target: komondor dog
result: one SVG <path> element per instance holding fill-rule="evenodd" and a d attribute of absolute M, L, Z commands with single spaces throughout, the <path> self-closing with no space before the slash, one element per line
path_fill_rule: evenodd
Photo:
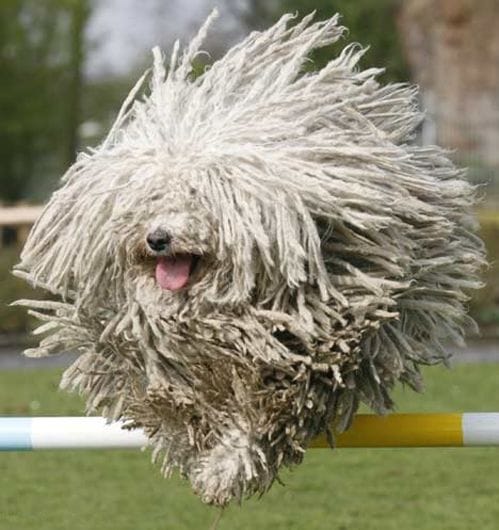
<path fill-rule="evenodd" d="M 132 427 L 144 428 L 165 475 L 178 468 L 205 502 L 221 505 L 269 489 L 281 467 L 299 463 L 312 438 L 319 433 L 345 430 L 361 401 L 380 414 L 392 408 L 390 392 L 398 380 L 418 390 L 421 386 L 419 366 L 446 360 L 444 341 L 461 341 L 467 323 L 465 290 L 479 286 L 477 272 L 484 258 L 471 211 L 475 192 L 440 148 L 408 144 L 421 121 L 415 88 L 402 84 L 382 86 L 375 79 L 381 70 L 357 68 L 364 51 L 351 44 L 319 71 L 308 68 L 311 51 L 336 42 L 344 32 L 336 17 L 313 23 L 313 14 L 296 22 L 287 14 L 266 32 L 254 32 L 196 78 L 192 69 L 213 14 L 183 52 L 176 42 L 168 64 L 155 48 L 149 91 L 141 92 L 144 76 L 126 100 L 108 136 L 98 148 L 82 153 L 71 167 L 30 234 L 16 274 L 58 296 L 58 301 L 23 301 L 43 323 L 35 332 L 45 334 L 38 348 L 26 352 L 34 357 L 75 350 L 81 355 L 65 373 L 61 385 L 84 394 L 90 412 L 98 411 L 110 420 L 127 419 Z"/>

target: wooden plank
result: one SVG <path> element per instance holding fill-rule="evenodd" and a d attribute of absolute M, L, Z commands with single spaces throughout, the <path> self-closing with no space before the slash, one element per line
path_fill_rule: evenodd
<path fill-rule="evenodd" d="M 44 206 L 40 205 L 23 205 L 17 206 L 10 207 L 0 206 L 0 227 L 8 226 L 13 227 L 28 225 L 32 225 L 42 213 Z"/>

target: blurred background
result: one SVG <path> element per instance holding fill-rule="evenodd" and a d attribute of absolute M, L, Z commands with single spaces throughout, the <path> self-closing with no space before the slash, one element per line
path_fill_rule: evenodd
<path fill-rule="evenodd" d="M 123 99 L 151 60 L 150 48 L 157 44 L 168 49 L 177 37 L 185 44 L 216 4 L 221 14 L 205 46 L 213 61 L 250 31 L 267 27 L 287 11 L 304 15 L 315 9 L 320 19 L 340 12 L 350 32 L 341 46 L 353 40 L 370 47 L 362 66 L 384 66 L 383 82 L 404 81 L 419 83 L 426 116 L 416 138 L 422 144 L 437 143 L 451 150 L 456 163 L 468 169 L 468 178 L 478 186 L 482 201 L 477 211 L 491 266 L 483 275 L 487 286 L 474 296 L 470 308 L 481 329 L 483 338 L 458 353 L 455 370 L 428 369 L 428 391 L 423 398 L 398 389 L 397 402 L 402 411 L 498 410 L 495 370 L 488 362 L 499 362 L 499 86 L 499 0 L 0 0 L 0 414 L 27 415 L 82 414 L 82 402 L 55 393 L 64 359 L 53 368 L 23 361 L 20 352 L 29 342 L 30 321 L 24 309 L 7 307 L 15 299 L 34 296 L 27 286 L 9 274 L 24 241 L 42 206 L 79 150 L 98 144 L 118 111 Z M 493 450 L 471 448 L 464 453 L 441 450 L 398 452 L 335 452 L 334 458 L 314 452 L 293 476 L 285 474 L 288 487 L 275 487 L 263 501 L 228 510 L 219 528 L 297 528 L 380 529 L 498 529 L 499 460 Z M 213 514 L 190 495 L 188 487 L 178 481 L 165 484 L 143 454 L 107 453 L 8 455 L 0 459 L 0 529 L 98 529 L 206 528 Z M 313 54 L 313 66 L 320 67 L 339 51 L 334 46 Z"/>
<path fill-rule="evenodd" d="M 418 141 L 424 144 L 437 143 L 452 150 L 456 162 L 468 168 L 469 179 L 479 185 L 482 198 L 479 214 L 493 267 L 484 274 L 488 285 L 472 301 L 472 313 L 481 324 L 484 336 L 499 336 L 499 273 L 494 263 L 499 251 L 499 1 L 488 0 L 261 0 L 0 0 L 0 300 L 7 302 L 23 294 L 25 287 L 8 274 L 33 221 L 61 176 L 80 150 L 98 143 L 107 130 L 125 96 L 151 60 L 151 47 L 158 44 L 167 50 L 177 38 L 186 43 L 216 4 L 221 14 L 205 46 L 213 61 L 248 32 L 266 27 L 286 12 L 307 13 L 314 9 L 320 19 L 340 12 L 349 31 L 346 41 L 356 41 L 370 48 L 362 66 L 384 66 L 383 81 L 412 81 L 421 86 L 421 104 L 426 110 L 426 118 L 418 134 Z M 8 308 L 3 303 L 0 309 L 0 334 L 21 335 L 30 327 L 23 310 Z M 312 58 L 316 68 L 322 65 L 340 49 L 334 46 L 316 52 Z"/>

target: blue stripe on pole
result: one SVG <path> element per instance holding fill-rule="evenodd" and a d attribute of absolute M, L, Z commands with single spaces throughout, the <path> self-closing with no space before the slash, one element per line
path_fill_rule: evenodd
<path fill-rule="evenodd" d="M 31 418 L 11 417 L 13 418 L 2 418 L 2 422 L 0 424 L 0 451 L 25 450 L 32 450 L 31 432 L 32 430 L 32 422 Z"/>

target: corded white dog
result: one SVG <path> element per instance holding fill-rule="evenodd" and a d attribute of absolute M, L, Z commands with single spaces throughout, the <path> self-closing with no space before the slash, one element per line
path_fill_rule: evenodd
<path fill-rule="evenodd" d="M 314 23 L 311 15 L 294 24 L 289 14 L 263 33 L 253 33 L 198 77 L 193 76 L 192 66 L 213 15 L 182 54 L 176 42 L 168 66 L 156 48 L 149 93 L 138 97 L 143 77 L 127 99 L 109 135 L 99 148 L 79 155 L 28 238 L 17 274 L 59 296 L 61 301 L 24 301 L 43 322 L 38 331 L 47 334 L 29 355 L 40 356 L 70 350 L 82 354 L 63 376 L 62 387 L 79 390 L 86 398 L 89 412 L 98 411 L 110 419 L 126 418 L 146 432 L 166 474 L 177 467 L 205 502 L 221 504 L 270 488 L 281 466 L 299 463 L 312 437 L 334 424 L 344 430 L 361 401 L 380 413 L 391 409 L 390 391 L 398 380 L 420 389 L 419 365 L 445 361 L 444 340 L 460 341 L 466 324 L 464 291 L 480 285 L 476 275 L 484 255 L 471 213 L 473 190 L 440 148 L 407 144 L 420 121 L 416 88 L 400 84 L 380 86 L 375 78 L 380 69 L 357 70 L 363 50 L 350 45 L 318 72 L 306 69 L 311 50 L 336 42 L 344 33 L 336 18 Z"/>

